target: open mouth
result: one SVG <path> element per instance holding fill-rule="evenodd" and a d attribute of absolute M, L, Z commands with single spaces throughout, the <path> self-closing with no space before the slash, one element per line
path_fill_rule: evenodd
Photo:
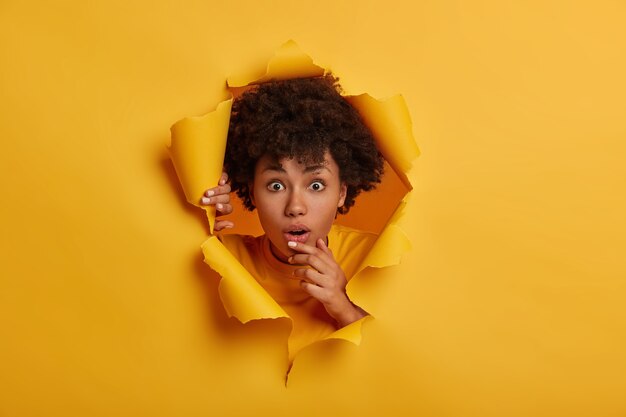
<path fill-rule="evenodd" d="M 288 228 L 284 233 L 285 238 L 287 241 L 291 241 L 303 243 L 307 241 L 310 235 L 309 229 L 304 226 L 299 225 L 295 225 Z"/>
<path fill-rule="evenodd" d="M 295 230 L 288 232 L 288 233 L 295 236 L 299 236 L 304 234 L 307 233 L 305 230 Z"/>

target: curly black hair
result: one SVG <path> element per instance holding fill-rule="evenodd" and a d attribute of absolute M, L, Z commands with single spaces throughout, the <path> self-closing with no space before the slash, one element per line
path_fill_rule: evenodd
<path fill-rule="evenodd" d="M 340 168 L 340 180 L 347 185 L 347 194 L 344 205 L 338 209 L 338 213 L 347 214 L 359 192 L 372 190 L 382 179 L 384 160 L 377 148 L 372 134 L 363 122 L 357 111 L 342 97 L 338 79 L 330 74 L 319 77 L 271 81 L 253 87 L 234 100 L 232 109 L 224 164 L 224 168 L 230 178 L 232 188 L 242 200 L 245 207 L 251 212 L 255 207 L 251 200 L 249 185 L 253 180 L 257 161 L 266 154 L 274 161 L 294 158 L 300 163 L 319 163 L 323 161 L 326 151 L 330 153 Z"/>

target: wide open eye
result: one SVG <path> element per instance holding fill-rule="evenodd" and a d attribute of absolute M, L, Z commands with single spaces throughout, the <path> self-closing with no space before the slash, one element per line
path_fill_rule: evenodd
<path fill-rule="evenodd" d="M 281 191 L 285 189 L 284 185 L 281 183 L 277 181 L 272 181 L 267 185 L 267 189 L 271 191 Z"/>
<path fill-rule="evenodd" d="M 324 183 L 324 182 L 317 180 L 319 181 L 314 181 L 309 187 L 311 190 L 316 191 L 322 191 L 326 186 Z"/>

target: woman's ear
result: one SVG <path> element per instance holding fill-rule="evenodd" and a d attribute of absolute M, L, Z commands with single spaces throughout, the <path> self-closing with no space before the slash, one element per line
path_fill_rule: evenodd
<path fill-rule="evenodd" d="M 345 182 L 342 182 L 340 186 L 340 192 L 338 204 L 337 206 L 338 208 L 343 206 L 344 205 L 347 194 L 347 186 Z"/>

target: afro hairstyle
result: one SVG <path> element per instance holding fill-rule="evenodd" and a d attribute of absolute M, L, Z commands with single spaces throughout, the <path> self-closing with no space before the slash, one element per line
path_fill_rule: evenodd
<path fill-rule="evenodd" d="M 235 99 L 232 108 L 224 164 L 224 169 L 228 173 L 232 188 L 242 200 L 244 206 L 251 211 L 255 208 L 250 195 L 250 185 L 253 181 L 257 161 L 266 154 L 275 162 L 295 158 L 299 163 L 310 164 L 322 163 L 327 150 L 340 168 L 340 180 L 347 185 L 347 195 L 343 206 L 337 211 L 345 215 L 354 204 L 359 192 L 372 190 L 382 180 L 384 160 L 376 145 L 372 133 L 365 125 L 359 114 L 341 94 L 341 88 L 333 75 L 329 74 L 320 77 L 271 81 L 254 86 Z"/>

